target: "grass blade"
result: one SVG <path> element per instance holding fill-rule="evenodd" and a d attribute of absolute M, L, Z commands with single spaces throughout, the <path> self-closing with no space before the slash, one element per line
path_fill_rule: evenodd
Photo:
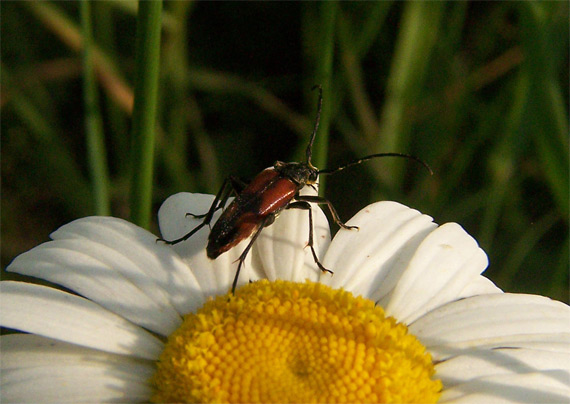
<path fill-rule="evenodd" d="M 152 188 L 156 123 L 156 112 L 158 88 L 158 77 L 159 67 L 162 1 L 140 1 L 137 19 L 136 50 L 136 73 L 135 96 L 133 116 L 131 161 L 132 165 L 132 176 L 130 204 L 131 210 L 131 221 L 144 228 L 148 228 L 150 221 L 152 194 Z"/>
<path fill-rule="evenodd" d="M 439 27 L 445 4 L 438 2 L 407 2 L 404 9 L 389 79 L 387 86 L 387 94 L 381 115 L 380 131 L 375 139 L 370 139 L 373 149 L 388 152 L 407 152 L 411 127 L 409 117 L 409 108 L 416 100 L 421 91 L 426 71 L 429 65 L 430 57 L 438 38 Z M 386 184 L 393 187 L 401 182 L 402 172 L 396 167 L 402 167 L 400 162 L 392 160 L 383 163 L 381 177 Z"/>
<path fill-rule="evenodd" d="M 80 4 L 80 9 L 83 37 L 83 51 L 82 55 L 83 63 L 83 97 L 85 112 L 85 124 L 88 159 L 94 199 L 95 203 L 95 213 L 98 215 L 110 215 L 109 184 L 106 154 L 102 122 L 93 65 L 92 31 L 91 22 L 91 3 L 87 0 L 82 0 Z"/>

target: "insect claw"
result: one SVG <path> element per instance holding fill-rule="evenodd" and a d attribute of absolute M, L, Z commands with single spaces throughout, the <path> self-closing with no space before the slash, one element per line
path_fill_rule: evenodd
<path fill-rule="evenodd" d="M 156 243 L 161 242 L 167 245 L 172 245 L 176 244 L 175 242 L 166 240 L 162 238 L 157 238 L 156 241 Z"/>
<path fill-rule="evenodd" d="M 192 216 L 194 218 L 199 219 L 203 218 L 207 216 L 207 212 L 206 214 L 202 214 L 198 215 L 190 213 L 186 213 L 185 217 Z"/>
<path fill-rule="evenodd" d="M 319 263 L 321 262 L 317 262 L 317 264 L 319 268 L 323 273 L 327 272 L 331 274 L 332 276 L 334 273 L 334 272 L 326 268 L 321 264 Z"/>

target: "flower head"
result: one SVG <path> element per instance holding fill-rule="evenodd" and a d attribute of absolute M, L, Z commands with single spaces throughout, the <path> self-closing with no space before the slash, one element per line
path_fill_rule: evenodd
<path fill-rule="evenodd" d="M 328 224 L 321 210 L 314 207 L 315 249 L 324 266 L 334 271 L 334 275 L 320 273 L 306 244 L 309 235 L 307 211 L 285 210 L 275 223 L 264 230 L 247 257 L 235 296 L 227 295 L 243 243 L 212 261 L 205 256 L 207 227 L 185 242 L 171 247 L 155 241 L 157 237 L 123 220 L 103 217 L 82 218 L 55 231 L 49 241 L 16 258 L 6 270 L 33 276 L 58 284 L 78 294 L 21 282 L 2 282 L 1 325 L 29 333 L 2 336 L 2 359 L 1 400 L 12 401 L 154 401 L 401 402 L 562 402 L 570 399 L 570 310 L 567 305 L 538 296 L 503 293 L 481 274 L 487 266 L 487 256 L 461 227 L 453 223 L 437 226 L 429 217 L 395 202 L 381 202 L 366 207 L 347 223 L 360 230 L 340 230 L 331 241 Z M 204 214 L 214 197 L 207 195 L 177 194 L 165 202 L 159 215 L 163 238 L 178 238 L 198 223 L 185 213 Z"/>

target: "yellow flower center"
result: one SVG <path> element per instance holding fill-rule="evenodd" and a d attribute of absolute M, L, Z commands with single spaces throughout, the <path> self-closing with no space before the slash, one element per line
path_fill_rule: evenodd
<path fill-rule="evenodd" d="M 209 301 L 195 314 L 187 315 L 182 326 L 170 336 L 152 381 L 155 388 L 153 402 L 327 402 L 431 403 L 438 400 L 442 386 L 440 380 L 432 380 L 434 370 L 430 355 L 415 337 L 409 334 L 405 325 L 399 324 L 371 301 L 342 290 L 335 290 L 318 283 L 269 282 L 265 280 L 246 285 L 237 291 L 235 296 L 225 295 Z"/>

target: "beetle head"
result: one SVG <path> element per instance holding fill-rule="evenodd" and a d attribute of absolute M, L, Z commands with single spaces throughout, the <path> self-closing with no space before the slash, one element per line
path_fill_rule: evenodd
<path fill-rule="evenodd" d="M 308 184 L 315 184 L 318 178 L 319 171 L 313 166 L 303 162 L 295 162 L 287 163 L 279 161 L 276 161 L 273 168 L 282 176 L 289 179 L 295 183 L 300 187 L 302 187 Z"/>

